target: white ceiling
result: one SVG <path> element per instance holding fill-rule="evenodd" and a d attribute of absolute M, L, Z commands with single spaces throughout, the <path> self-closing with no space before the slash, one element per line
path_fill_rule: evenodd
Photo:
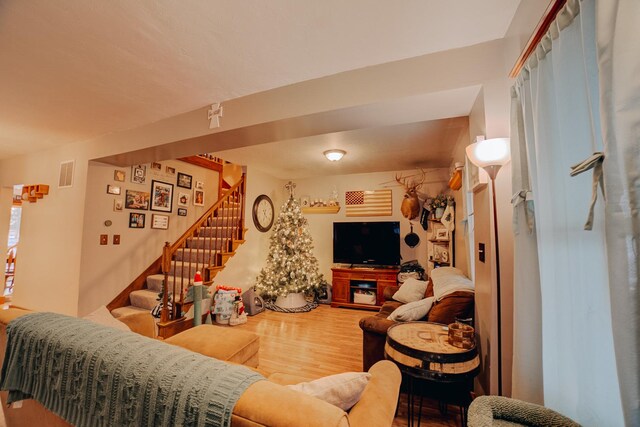
<path fill-rule="evenodd" d="M 282 0 L 213 1 L 207 0 L 169 1 L 6 0 L 0 5 L 0 159 L 136 127 L 199 108 L 208 104 L 344 71 L 479 43 L 503 37 L 519 4 L 520 0 L 406 0 L 398 3 L 385 0 L 332 0 L 316 1 Z"/>

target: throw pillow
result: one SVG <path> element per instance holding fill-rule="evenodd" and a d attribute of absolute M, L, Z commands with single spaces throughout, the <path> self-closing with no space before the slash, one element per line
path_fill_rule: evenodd
<path fill-rule="evenodd" d="M 346 411 L 355 405 L 359 400 L 363 392 L 371 377 L 370 373 L 349 372 L 340 374 L 324 377 L 317 380 L 286 386 L 292 389 L 318 398 L 336 406 Z"/>
<path fill-rule="evenodd" d="M 106 307 L 106 306 L 102 306 L 93 312 L 83 317 L 84 319 L 106 326 L 126 331 L 130 331 L 130 328 L 124 323 L 114 318 Z"/>
<path fill-rule="evenodd" d="M 405 304 L 396 309 L 388 316 L 388 320 L 398 321 L 402 322 L 407 321 L 416 321 L 425 317 L 431 308 L 435 298 L 433 297 L 429 297 L 421 300 Z"/>
<path fill-rule="evenodd" d="M 466 290 L 467 291 L 474 292 L 474 283 L 464 275 L 461 270 L 454 267 L 442 267 L 431 270 L 431 278 L 433 282 L 434 295 L 435 295 L 437 301 L 439 301 L 445 296 L 454 292 Z"/>
<path fill-rule="evenodd" d="M 412 278 L 405 281 L 399 288 L 397 292 L 393 295 L 393 299 L 400 302 L 408 303 L 416 301 L 423 299 L 427 286 L 427 282 L 419 280 Z"/>
<path fill-rule="evenodd" d="M 466 291 L 459 291 L 449 294 L 440 301 L 434 303 L 427 317 L 427 321 L 432 322 L 445 324 L 447 325 L 455 322 L 456 318 L 466 318 L 473 317 L 474 305 L 474 293 Z"/>

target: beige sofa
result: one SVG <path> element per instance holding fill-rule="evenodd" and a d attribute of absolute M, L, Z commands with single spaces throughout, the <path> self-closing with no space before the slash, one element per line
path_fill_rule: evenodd
<path fill-rule="evenodd" d="M 231 426 L 249 427 L 268 426 L 303 426 L 316 427 L 334 426 L 389 427 L 393 421 L 401 379 L 400 370 L 390 361 L 381 361 L 369 370 L 372 376 L 359 402 L 347 413 L 337 407 L 316 398 L 288 388 L 284 385 L 300 382 L 299 378 L 282 374 L 271 375 L 267 381 L 259 381 L 253 384 L 242 394 L 233 411 Z M 53 427 L 70 425 L 32 399 L 7 407 L 7 391 L 2 391 L 0 395 L 4 410 L 6 425 L 19 427 L 33 425 L 40 425 Z M 6 332 L 6 325 L 13 319 L 28 313 L 30 311 L 14 308 L 0 311 L 0 356 L 3 361 L 7 341 Z M 144 334 L 153 333 L 147 317 L 134 315 L 126 319 L 121 319 L 135 332 Z"/>

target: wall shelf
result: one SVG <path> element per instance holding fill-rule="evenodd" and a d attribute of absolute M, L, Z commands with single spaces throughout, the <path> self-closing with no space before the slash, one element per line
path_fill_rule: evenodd
<path fill-rule="evenodd" d="M 340 210 L 340 206 L 324 206 L 322 207 L 310 207 L 302 208 L 302 213 L 305 214 L 331 214 L 338 213 Z"/>

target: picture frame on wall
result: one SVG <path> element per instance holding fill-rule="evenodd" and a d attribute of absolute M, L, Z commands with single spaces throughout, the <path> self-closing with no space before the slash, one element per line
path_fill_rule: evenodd
<path fill-rule="evenodd" d="M 155 211 L 168 212 L 172 212 L 173 184 L 168 183 L 160 181 L 152 180 L 151 195 L 151 210 Z"/>
<path fill-rule="evenodd" d="M 187 216 L 187 212 L 188 212 L 186 208 L 178 208 L 177 212 L 178 216 Z"/>
<path fill-rule="evenodd" d="M 177 186 L 183 188 L 191 189 L 192 187 L 192 176 L 184 173 L 178 172 L 177 181 Z"/>
<path fill-rule="evenodd" d="M 132 165 L 131 176 L 131 182 L 133 183 L 140 184 L 144 184 L 146 181 L 146 166 L 144 165 L 134 165 L 133 167 Z"/>
<path fill-rule="evenodd" d="M 445 241 L 449 240 L 449 233 L 447 229 L 445 228 L 439 228 L 435 230 L 435 239 L 439 241 Z"/>
<path fill-rule="evenodd" d="M 195 188 L 198 189 L 203 190 L 204 188 L 204 182 L 202 181 L 197 181 L 196 179 L 195 184 Z"/>
<path fill-rule="evenodd" d="M 123 182 L 125 181 L 126 173 L 124 170 L 120 170 L 116 169 L 115 171 L 114 169 L 114 181 Z"/>
<path fill-rule="evenodd" d="M 151 165 L 151 169 L 153 170 L 160 171 L 162 170 L 162 166 L 161 163 L 156 162 L 152 162 Z"/>
<path fill-rule="evenodd" d="M 150 195 L 148 192 L 132 190 L 126 190 L 125 197 L 125 208 L 130 209 L 148 210 L 149 206 Z"/>
<path fill-rule="evenodd" d="M 188 193 L 183 192 L 179 192 L 178 199 L 178 205 L 181 206 L 189 206 L 190 194 Z"/>
<path fill-rule="evenodd" d="M 196 206 L 204 206 L 205 191 L 196 189 L 194 192 L 193 204 Z"/>
<path fill-rule="evenodd" d="M 157 214 L 152 214 L 152 219 L 151 228 L 154 229 L 162 229 L 167 230 L 169 227 L 169 215 Z"/>
<path fill-rule="evenodd" d="M 176 170 L 175 168 L 167 165 L 165 170 L 167 174 L 171 176 L 175 176 L 176 172 Z"/>
<path fill-rule="evenodd" d="M 130 212 L 129 224 L 129 228 L 144 228 L 145 226 L 145 214 L 132 212 L 131 214 Z"/>
<path fill-rule="evenodd" d="M 123 210 L 124 204 L 123 199 L 115 199 L 114 202 L 114 211 L 117 212 L 122 212 Z"/>
<path fill-rule="evenodd" d="M 119 186 L 111 185 L 107 185 L 107 192 L 108 194 L 119 195 L 121 194 L 121 187 Z"/>

